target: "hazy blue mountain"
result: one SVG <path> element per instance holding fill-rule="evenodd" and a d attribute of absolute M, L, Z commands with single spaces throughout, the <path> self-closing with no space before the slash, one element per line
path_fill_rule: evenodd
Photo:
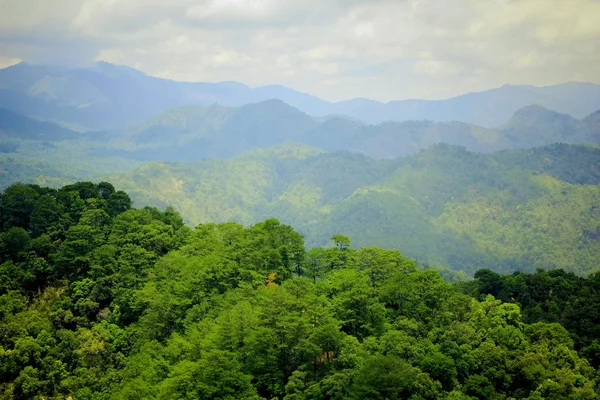
<path fill-rule="evenodd" d="M 600 132 L 600 110 L 597 110 L 589 115 L 583 120 L 583 124 L 584 124 L 586 129 L 591 132 Z"/>
<path fill-rule="evenodd" d="M 577 118 L 583 118 L 588 114 L 600 108 L 600 85 L 591 83 L 570 82 L 562 84 L 544 87 L 540 87 L 521 85 L 505 85 L 501 87 L 481 92 L 471 93 L 448 99 L 436 101 L 426 100 L 416 100 L 394 101 L 384 104 L 362 100 L 352 100 L 335 104 L 335 112 L 350 115 L 371 123 L 386 121 L 419 120 L 424 119 L 436 121 L 459 121 L 489 127 L 497 126 L 503 123 L 513 115 L 516 110 L 531 105 L 539 105 L 558 112 L 565 113 Z"/>
<path fill-rule="evenodd" d="M 99 63 L 88 69 L 71 69 L 34 65 L 22 63 L 0 71 L 0 106 L 28 115 L 65 122 L 76 123 L 90 128 L 99 129 L 119 127 L 137 120 L 144 119 L 176 105 L 186 104 L 188 101 L 176 91 L 177 86 L 175 82 L 149 77 L 142 73 L 125 67 L 119 67 L 104 63 Z"/>
<path fill-rule="evenodd" d="M 424 100 L 406 100 L 383 103 L 367 99 L 355 99 L 334 103 L 279 85 L 251 88 L 239 82 L 204 83 L 200 82 L 179 82 L 152 77 L 132 68 L 100 62 L 86 68 L 70 68 L 22 63 L 0 70 L 0 106 L 23 114 L 65 123 L 76 124 L 93 129 L 112 129 L 143 120 L 174 107 L 190 104 L 236 106 L 273 99 L 279 99 L 313 116 L 343 115 L 375 124 L 387 121 L 422 120 L 441 121 L 457 121 L 489 127 L 498 126 L 505 122 L 519 109 L 536 104 L 579 119 L 600 108 L 600 84 L 572 82 L 544 87 L 506 85 L 499 88 L 438 101 Z"/>
<path fill-rule="evenodd" d="M 61 140 L 76 139 L 80 137 L 80 134 L 52 123 L 37 120 L 23 116 L 12 111 L 0 108 L 0 138 L 5 137 L 10 137 L 22 139 L 52 141 Z"/>
<path fill-rule="evenodd" d="M 110 138 L 109 132 L 105 131 L 77 131 L 50 121 L 28 117 L 0 107 L 0 140 L 4 140 L 8 139 L 15 140 L 26 140 L 50 142 L 60 141 L 77 140 L 84 142 L 94 141 L 105 141 Z"/>
<path fill-rule="evenodd" d="M 191 104 L 201 104 L 208 105 L 216 103 L 229 106 L 237 106 L 279 97 L 289 100 L 311 97 L 284 87 L 268 87 L 257 89 L 252 89 L 238 82 L 204 83 L 177 82 L 148 76 L 141 72 L 131 68 L 100 62 L 88 68 L 71 69 L 60 67 L 22 63 L 0 70 L 0 106 L 24 114 L 52 120 L 79 124 L 94 129 L 108 129 L 120 127 L 145 119 L 176 106 Z M 323 103 L 320 99 L 313 98 L 319 103 Z"/>
<path fill-rule="evenodd" d="M 235 156 L 251 149 L 267 147 L 290 141 L 316 147 L 328 151 L 346 150 L 365 154 L 375 158 L 390 158 L 413 154 L 434 144 L 443 143 L 463 146 L 472 151 L 490 151 L 541 146 L 559 142 L 570 143 L 600 143 L 600 126 L 595 121 L 593 114 L 582 120 L 537 106 L 529 106 L 517 111 L 508 122 L 497 128 L 489 128 L 458 122 L 406 121 L 371 125 L 345 117 L 314 118 L 278 99 L 236 107 L 196 105 L 177 107 L 116 133 L 114 142 L 108 148 L 101 150 L 99 154 L 113 155 L 142 160 L 194 161 L 209 158 L 226 158 Z"/>

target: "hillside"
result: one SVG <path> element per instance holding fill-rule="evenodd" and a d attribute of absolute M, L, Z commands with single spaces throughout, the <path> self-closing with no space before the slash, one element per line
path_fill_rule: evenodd
<path fill-rule="evenodd" d="M 102 62 L 86 68 L 72 68 L 22 63 L 0 70 L 0 107 L 8 108 L 19 113 L 62 122 L 78 124 L 93 129 L 115 129 L 149 118 L 156 114 L 177 106 L 192 104 L 201 104 L 208 105 L 216 103 L 229 106 L 235 106 L 277 98 L 293 102 L 294 100 L 325 103 L 321 100 L 283 87 L 269 87 L 253 89 L 236 82 L 205 83 L 201 82 L 191 83 L 174 81 L 152 77 L 134 69 Z"/>
<path fill-rule="evenodd" d="M 50 141 L 65 140 L 73 140 L 82 137 L 83 135 L 55 124 L 26 117 L 8 110 L 0 108 L 0 139 L 8 137 L 22 139 Z"/>
<path fill-rule="evenodd" d="M 457 122 L 439 123 L 427 121 L 392 122 L 373 126 L 342 117 L 314 118 L 276 99 L 233 108 L 213 105 L 179 107 L 135 125 L 125 131 L 77 133 L 48 122 L 39 121 L 8 112 L 5 126 L 12 124 L 12 131 L 0 131 L 0 189 L 18 181 L 58 187 L 69 182 L 109 178 L 130 192 L 138 204 L 172 205 L 183 212 L 190 223 L 209 221 L 251 223 L 274 216 L 301 229 L 309 243 L 320 245 L 340 231 L 352 237 L 356 246 L 375 245 L 396 248 L 419 260 L 471 273 L 485 265 L 497 271 L 528 270 L 559 267 L 582 274 L 594 270 L 597 253 L 597 233 L 598 148 L 572 145 L 550 145 L 557 142 L 599 142 L 597 112 L 581 120 L 533 105 L 519 110 L 507 124 L 493 130 Z M 461 151 L 447 144 L 464 146 Z M 547 146 L 528 150 L 532 146 Z"/>
<path fill-rule="evenodd" d="M 582 121 L 538 106 L 530 106 L 517 111 L 507 123 L 496 129 L 490 129 L 458 122 L 441 122 L 421 121 L 389 122 L 377 125 L 371 125 L 339 117 L 316 119 L 278 100 L 270 100 L 234 108 L 218 106 L 190 106 L 175 108 L 113 135 L 114 141 L 96 155 L 111 155 L 147 161 L 194 161 L 210 158 L 224 158 L 231 157 L 256 148 L 263 148 L 291 141 L 317 147 L 327 151 L 345 150 L 362 153 L 374 158 L 392 158 L 416 153 L 438 143 L 445 143 L 463 146 L 472 151 L 490 151 L 548 145 L 559 142 L 574 143 L 600 143 L 600 125 L 596 124 L 593 113 Z"/>
<path fill-rule="evenodd" d="M 104 142 L 96 140 L 86 140 L 82 138 L 75 140 L 59 140 L 55 141 L 30 139 L 28 140 L 16 138 L 14 134 L 0 131 L 0 190 L 15 182 L 23 182 L 58 187 L 68 183 L 83 180 L 98 179 L 102 176 L 110 174 L 120 174 L 134 169 L 143 165 L 140 161 L 119 157 L 107 156 L 97 157 L 90 154 L 98 148 L 104 148 Z M 45 134 L 38 137 L 45 138 Z"/>
<path fill-rule="evenodd" d="M 129 192 L 137 205 L 173 206 L 184 214 L 190 223 L 235 221 L 249 224 L 271 216 L 298 227 L 309 244 L 324 245 L 333 234 L 341 233 L 350 236 L 356 246 L 380 246 L 399 249 L 412 258 L 469 272 L 485 267 L 501 272 L 519 270 L 533 271 L 537 268 L 562 268 L 579 273 L 587 273 L 597 269 L 600 246 L 597 236 L 600 226 L 600 173 L 599 168 L 600 148 L 562 144 L 529 150 L 515 150 L 484 154 L 471 153 L 460 147 L 438 145 L 411 157 L 378 161 L 359 154 L 345 152 L 323 153 L 316 149 L 290 144 L 271 149 L 254 151 L 229 160 L 211 160 L 195 163 L 152 163 L 119 177 L 111 178 L 117 186 Z"/>
<path fill-rule="evenodd" d="M 23 63 L 0 70 L 0 106 L 22 114 L 81 126 L 96 130 L 121 128 L 132 123 L 141 121 L 173 107 L 193 104 L 235 106 L 275 99 L 279 99 L 312 116 L 343 115 L 375 124 L 387 121 L 428 120 L 440 122 L 455 121 L 489 127 L 499 126 L 508 120 L 518 109 L 536 104 L 580 119 L 600 108 L 600 85 L 580 82 L 571 82 L 544 87 L 506 85 L 486 91 L 466 94 L 443 100 L 406 100 L 383 103 L 366 99 L 354 99 L 334 103 L 279 85 L 251 88 L 237 82 L 204 83 L 179 82 L 152 77 L 129 67 L 100 62 L 86 68 L 71 68 Z"/>
<path fill-rule="evenodd" d="M 80 180 L 95 179 L 128 171 L 149 161 L 172 162 L 193 162 L 202 160 L 235 157 L 248 151 L 291 142 L 299 143 L 328 151 L 347 151 L 364 154 L 374 159 L 389 159 L 414 154 L 440 142 L 462 146 L 471 151 L 486 152 L 508 149 L 550 145 L 557 142 L 578 143 L 600 143 L 600 128 L 597 111 L 580 120 L 536 106 L 527 107 L 518 111 L 509 122 L 494 130 L 457 122 L 438 123 L 429 121 L 390 122 L 378 125 L 369 125 L 344 117 L 313 118 L 277 99 L 239 107 L 207 106 L 188 106 L 175 108 L 134 125 L 123 131 L 104 132 L 77 132 L 47 121 L 41 121 L 1 109 L 0 132 L 0 189 L 15 181 L 54 185 Z"/>
<path fill-rule="evenodd" d="M 440 400 L 507 399 L 597 399 L 599 395 L 598 273 L 584 279 L 560 270 L 503 276 L 479 269 L 473 282 L 447 283 L 436 270 L 424 269 L 398 251 L 373 247 L 356 250 L 348 247 L 349 239 L 341 234 L 331 237 L 331 247 L 306 249 L 302 236 L 290 226 L 272 218 L 247 227 L 235 223 L 205 224 L 190 230 L 173 209 L 132 208 L 129 196 L 109 183 L 81 182 L 55 189 L 33 185 L 13 185 L 0 194 L 0 397 L 11 399 L 277 399 L 352 400 L 375 399 L 436 399 Z"/>
<path fill-rule="evenodd" d="M 435 121 L 459 121 L 489 127 L 495 127 L 504 123 L 519 109 L 532 105 L 536 105 L 553 110 L 560 113 L 565 113 L 577 118 L 583 118 L 600 107 L 600 85 L 580 82 L 569 82 L 545 87 L 538 87 L 526 85 L 505 85 L 501 87 L 481 92 L 468 93 L 454 98 L 436 101 L 417 100 L 395 101 L 389 102 L 383 107 L 378 107 L 371 119 L 365 112 L 365 121 L 376 122 L 391 120 L 412 120 L 429 119 Z M 360 114 L 355 116 L 361 118 Z"/>

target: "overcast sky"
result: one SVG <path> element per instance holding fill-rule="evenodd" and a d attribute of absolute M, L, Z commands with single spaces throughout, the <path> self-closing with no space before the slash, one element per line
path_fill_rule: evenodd
<path fill-rule="evenodd" d="M 131 66 L 154 76 L 187 81 L 240 81 L 252 86 L 278 83 L 331 100 L 365 97 L 381 100 L 416 98 L 438 99 L 499 86 L 506 83 L 545 85 L 573 80 L 600 82 L 600 0 L 169 0 L 0 0 L 0 67 L 21 61 L 84 64 L 99 60 Z"/>

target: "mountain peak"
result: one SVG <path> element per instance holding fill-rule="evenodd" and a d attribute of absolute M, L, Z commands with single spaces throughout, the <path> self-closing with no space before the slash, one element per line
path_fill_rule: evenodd
<path fill-rule="evenodd" d="M 236 81 L 223 81 L 216 83 L 221 86 L 232 89 L 244 90 L 248 89 L 248 86 L 243 83 Z"/>
<path fill-rule="evenodd" d="M 528 106 L 518 109 L 513 115 L 512 119 L 529 118 L 527 119 L 534 118 L 541 118 L 546 116 L 557 115 L 562 115 L 555 111 L 546 108 L 536 104 L 533 104 Z"/>
<path fill-rule="evenodd" d="M 592 113 L 587 116 L 583 121 L 586 124 L 590 125 L 595 125 L 599 127 L 600 127 L 600 109 Z"/>
<path fill-rule="evenodd" d="M 562 127 L 561 130 L 568 130 L 575 131 L 580 121 L 569 115 L 557 112 L 534 104 L 517 110 L 509 121 L 502 126 L 505 128 L 518 127 L 522 128 L 527 127 L 538 129 L 545 127 L 546 130 L 554 130 L 558 127 Z"/>
<path fill-rule="evenodd" d="M 592 118 L 596 118 L 600 117 L 600 109 L 597 110 L 589 114 L 585 119 L 586 120 Z"/>
<path fill-rule="evenodd" d="M 294 107 L 280 99 L 274 98 L 269 99 L 258 102 L 252 103 L 246 105 L 240 107 L 242 108 L 265 108 L 279 110 L 293 111 L 304 114 L 303 112 Z"/>
<path fill-rule="evenodd" d="M 0 69 L 13 69 L 24 68 L 31 65 L 31 64 L 26 61 L 23 61 L 23 60 L 19 62 L 8 66 Z"/>

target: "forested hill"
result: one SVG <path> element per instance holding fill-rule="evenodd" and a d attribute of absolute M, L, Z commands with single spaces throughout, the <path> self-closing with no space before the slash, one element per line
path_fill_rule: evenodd
<path fill-rule="evenodd" d="M 113 155 L 147 161 L 196 161 L 211 158 L 229 158 L 253 149 L 269 147 L 290 141 L 317 147 L 326 151 L 345 150 L 362 153 L 374 158 L 390 158 L 414 154 L 435 144 L 442 143 L 465 146 L 468 150 L 487 152 L 508 149 L 528 148 L 559 143 L 591 143 L 600 144 L 600 124 L 593 114 L 582 120 L 537 106 L 529 106 L 519 110 L 502 126 L 492 129 L 455 121 L 445 122 L 419 121 L 387 122 L 376 125 L 369 125 L 358 121 L 340 117 L 314 118 L 279 100 L 272 100 L 233 108 L 215 105 L 211 106 L 188 106 L 175 108 L 121 131 L 115 132 L 110 146 L 96 151 L 94 155 Z"/>
<path fill-rule="evenodd" d="M 440 144 L 409 157 L 377 160 L 352 152 L 325 152 L 317 148 L 291 143 L 247 152 L 231 159 L 184 163 L 161 162 L 149 163 L 116 157 L 92 157 L 85 152 L 89 143 L 82 141 L 49 142 L 31 140 L 14 142 L 19 148 L 0 155 L 0 190 L 17 181 L 57 187 L 80 180 L 109 181 L 130 194 L 138 206 L 175 207 L 192 226 L 202 222 L 234 222 L 252 224 L 273 216 L 305 233 L 308 245 L 324 245 L 333 234 L 340 232 L 351 236 L 356 246 L 379 246 L 399 249 L 409 256 L 426 262 L 472 273 L 480 268 L 489 268 L 498 272 L 533 271 L 537 268 L 562 268 L 582 275 L 594 271 L 600 252 L 600 242 L 597 238 L 600 227 L 600 168 L 600 149 L 592 146 L 559 144 L 536 148 L 480 154 L 467 151 L 463 148 Z"/>
<path fill-rule="evenodd" d="M 440 144 L 411 157 L 387 160 L 377 160 L 349 152 L 326 153 L 314 148 L 292 144 L 254 151 L 229 160 L 209 160 L 197 163 L 151 163 L 134 171 L 111 179 L 116 185 L 130 193 L 137 204 L 164 207 L 171 205 L 181 212 L 189 223 L 237 221 L 248 225 L 270 217 L 275 217 L 294 226 L 305 235 L 309 245 L 325 245 L 334 233 L 350 235 L 357 246 L 379 246 L 398 249 L 417 259 L 470 273 L 485 267 L 500 272 L 533 271 L 537 268 L 562 268 L 584 275 L 597 269 L 600 250 L 598 235 L 600 227 L 600 149 L 588 146 L 560 144 L 526 150 L 513 150 L 487 154 L 470 153 L 463 148 Z"/>
<path fill-rule="evenodd" d="M 599 274 L 584 278 L 558 271 L 501 276 L 482 269 L 473 282 L 449 284 L 435 270 L 422 270 L 398 251 L 372 247 L 353 249 L 347 236 L 333 235 L 330 247 L 305 250 L 302 236 L 291 227 L 271 218 L 248 227 L 233 223 L 206 223 L 190 229 L 173 209 L 132 209 L 130 197 L 107 183 L 82 183 L 54 189 L 16 183 L 0 194 L 0 397 L 8 399 L 323 399 L 530 399 L 597 399 L 599 395 L 597 309 L 600 297 Z"/>

